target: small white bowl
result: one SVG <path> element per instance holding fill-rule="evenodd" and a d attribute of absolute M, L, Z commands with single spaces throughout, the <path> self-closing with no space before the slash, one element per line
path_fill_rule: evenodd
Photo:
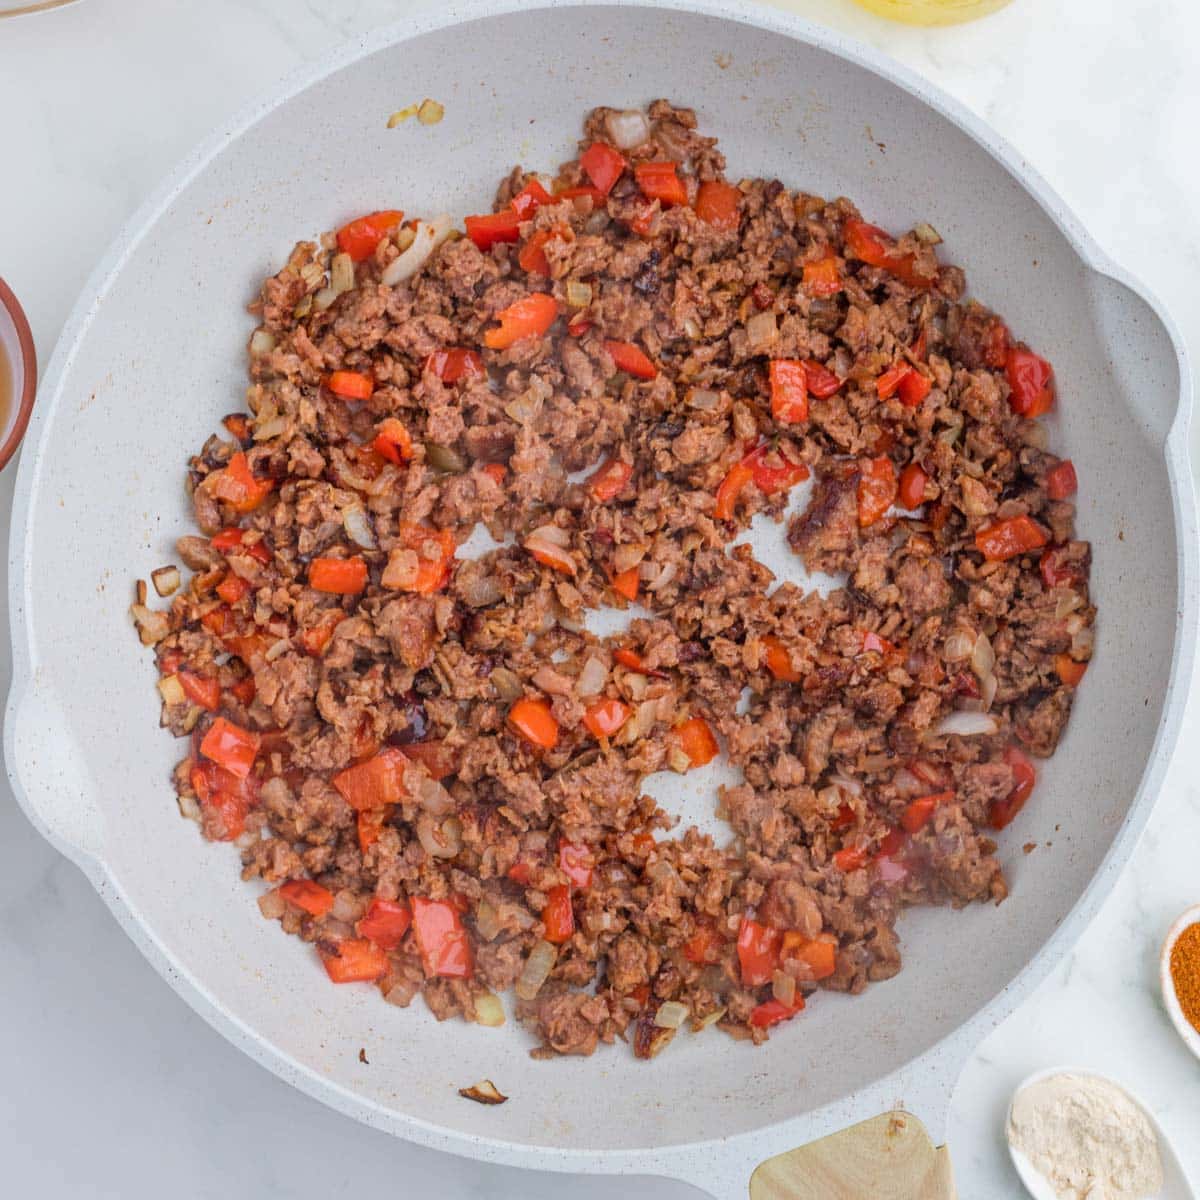
<path fill-rule="evenodd" d="M 1193 924 L 1200 924 L 1200 905 L 1194 905 L 1182 913 L 1169 930 L 1164 941 L 1160 956 L 1160 980 L 1165 1007 L 1180 1036 L 1193 1054 L 1200 1058 L 1200 1034 L 1185 1017 L 1175 991 L 1170 968 L 1170 960 L 1175 943 L 1182 932 Z"/>
<path fill-rule="evenodd" d="M 1064 1075 L 1083 1076 L 1103 1080 L 1120 1089 L 1143 1113 L 1155 1133 L 1163 1170 L 1163 1188 L 1155 1195 L 1154 1200 L 1195 1200 L 1195 1196 L 1167 1135 L 1148 1106 L 1125 1086 L 1094 1070 L 1067 1066 L 1059 1066 L 1034 1073 L 1022 1081 L 1013 1091 L 1013 1099 L 1026 1088 L 1051 1076 Z M 1014 1147 L 1008 1136 L 1012 1105 L 1011 1100 L 1005 1116 L 1005 1139 L 1014 1166 L 1030 1196 L 1035 1200 L 1055 1200 L 1055 1193 L 1050 1184 L 1025 1155 Z"/>

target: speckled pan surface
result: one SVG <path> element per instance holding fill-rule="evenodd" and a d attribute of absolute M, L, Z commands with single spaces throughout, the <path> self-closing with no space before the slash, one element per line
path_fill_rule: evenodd
<path fill-rule="evenodd" d="M 889 62 L 792 17 L 737 4 L 561 5 L 450 5 L 347 47 L 299 76 L 196 152 L 135 217 L 94 274 L 49 365 L 21 467 L 10 551 L 15 680 L 5 727 L 6 762 L 30 819 L 86 871 L 145 954 L 203 1016 L 279 1075 L 357 1119 L 431 1146 L 532 1167 L 678 1175 L 724 1195 L 742 1195 L 753 1164 L 902 1100 L 941 1138 L 947 1101 L 963 1057 L 1067 948 L 1110 887 L 1144 822 L 1178 729 L 1196 622 L 1196 527 L 1185 456 L 1188 375 L 1178 340 L 1015 154 L 955 105 Z M 1060 753 L 1046 766 L 1036 799 L 1003 838 L 1014 893 L 1002 907 L 913 913 L 902 922 L 906 970 L 856 1000 L 824 995 L 760 1051 L 718 1036 L 681 1037 L 651 1066 L 616 1048 L 585 1061 L 530 1062 L 522 1032 L 435 1022 L 420 1004 L 403 1013 L 382 1004 L 371 989 L 328 987 L 306 948 L 260 919 L 229 847 L 205 845 L 176 813 L 167 779 L 179 747 L 159 732 L 152 666 L 128 623 L 131 580 L 172 559 L 173 538 L 189 524 L 182 483 L 185 458 L 241 400 L 248 297 L 296 239 L 366 209 L 394 204 L 414 213 L 479 211 L 513 162 L 549 167 L 571 155 L 582 114 L 595 103 L 639 103 L 661 94 L 691 103 L 723 142 L 734 174 L 768 174 L 815 191 L 853 196 L 874 221 L 899 228 L 925 218 L 940 230 L 976 292 L 1056 364 L 1062 401 L 1050 434 L 1080 469 L 1082 534 L 1094 541 L 1099 649 Z M 429 94 L 447 105 L 441 126 L 384 128 L 388 111 Z M 461 1101 L 455 1089 L 487 1075 L 513 1099 L 489 1110 Z M 1024 856 L 1024 842 L 1054 843 Z"/>

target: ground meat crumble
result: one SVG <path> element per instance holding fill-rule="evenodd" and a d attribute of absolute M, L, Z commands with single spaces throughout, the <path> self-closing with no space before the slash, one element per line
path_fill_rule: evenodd
<path fill-rule="evenodd" d="M 689 111 L 658 100 L 648 110 L 649 140 L 616 156 L 607 108 L 589 115 L 578 159 L 548 179 L 515 170 L 497 190 L 494 245 L 483 226 L 442 241 L 414 275 L 389 283 L 424 232 L 393 212 L 297 248 L 255 301 L 247 405 L 190 461 L 189 487 L 200 532 L 177 543 L 192 576 L 163 614 L 134 610 L 159 666 L 165 727 L 191 742 L 173 777 L 182 810 L 211 838 L 237 841 L 246 878 L 269 882 L 262 911 L 315 947 L 333 980 L 371 980 L 394 1005 L 422 996 L 437 1017 L 501 1023 L 498 994 L 517 986 L 516 1014 L 538 1037 L 537 1054 L 585 1054 L 620 1037 L 649 1058 L 685 1023 L 760 1041 L 820 987 L 855 993 L 901 969 L 895 918 L 906 905 L 1001 901 L 1007 890 L 992 840 L 1030 794 L 1033 757 L 1053 754 L 1093 644 L 1088 544 L 1074 539 L 1070 464 L 1048 452 L 1041 423 L 1054 384 L 995 314 L 964 296 L 963 272 L 938 260 L 928 225 L 895 241 L 863 222 L 853 203 L 792 191 L 775 179 L 725 183 L 725 160 Z M 713 800 L 736 836 L 728 849 L 674 823 L 641 789 L 648 774 L 695 769 L 719 749 L 742 777 Z M 844 577 L 825 596 L 778 580 L 735 540 L 758 512 L 783 520 L 790 490 L 812 474 L 811 498 L 788 522 L 788 543 L 807 569 Z M 515 310 L 531 296 L 552 297 L 548 329 L 503 344 Z M 586 631 L 589 609 L 628 607 L 628 629 L 606 640 Z M 480 526 L 500 545 L 475 558 L 453 553 Z"/>

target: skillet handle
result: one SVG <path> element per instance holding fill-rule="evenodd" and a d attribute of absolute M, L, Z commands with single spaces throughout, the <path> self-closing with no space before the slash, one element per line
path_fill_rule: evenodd
<path fill-rule="evenodd" d="M 750 1200 L 958 1200 L 947 1146 L 934 1147 L 921 1121 L 899 1108 L 765 1161 L 754 1171 L 749 1185 Z"/>

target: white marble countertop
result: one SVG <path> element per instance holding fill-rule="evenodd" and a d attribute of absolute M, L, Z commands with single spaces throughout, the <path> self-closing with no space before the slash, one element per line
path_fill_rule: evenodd
<path fill-rule="evenodd" d="M 378 1194 L 558 1198 L 564 1179 L 459 1160 L 390 1139 L 323 1108 L 244 1058 L 186 1007 L 140 956 L 80 874 L 33 833 L 4 784 L 0 789 L 0 1153 L 8 1196 L 156 1198 L 164 1192 L 226 1200 Z M 43 16 L 0 21 L 0 270 L 26 306 L 43 363 L 81 284 L 116 229 L 172 164 L 213 127 L 287 72 L 349 34 L 403 15 L 403 0 L 84 0 Z M 872 42 L 944 87 L 997 126 L 1059 190 L 1114 258 L 1140 276 L 1172 308 L 1199 363 L 1200 163 L 1193 144 L 1200 115 L 1200 74 L 1194 70 L 1200 10 L 1191 0 L 1019 0 L 996 17 L 952 30 L 910 30 L 879 21 L 843 0 L 779 0 L 814 19 Z M 1200 1176 L 1200 1063 L 1188 1055 L 1160 1007 L 1156 982 L 1157 943 L 1175 914 L 1200 898 L 1199 740 L 1193 716 L 1147 833 L 1117 888 L 1077 949 L 1022 1008 L 987 1038 L 967 1067 L 956 1091 L 949 1138 L 963 1198 L 1013 1197 L 1019 1192 L 1002 1147 L 1002 1118 L 1012 1086 L 1034 1069 L 1063 1062 L 1094 1067 L 1129 1085 L 1156 1111 L 1197 1185 Z M 682 1185 L 585 1177 L 569 1183 L 574 1198 L 694 1195 Z M 0 476 L 0 507 L 8 512 L 14 471 Z"/>

